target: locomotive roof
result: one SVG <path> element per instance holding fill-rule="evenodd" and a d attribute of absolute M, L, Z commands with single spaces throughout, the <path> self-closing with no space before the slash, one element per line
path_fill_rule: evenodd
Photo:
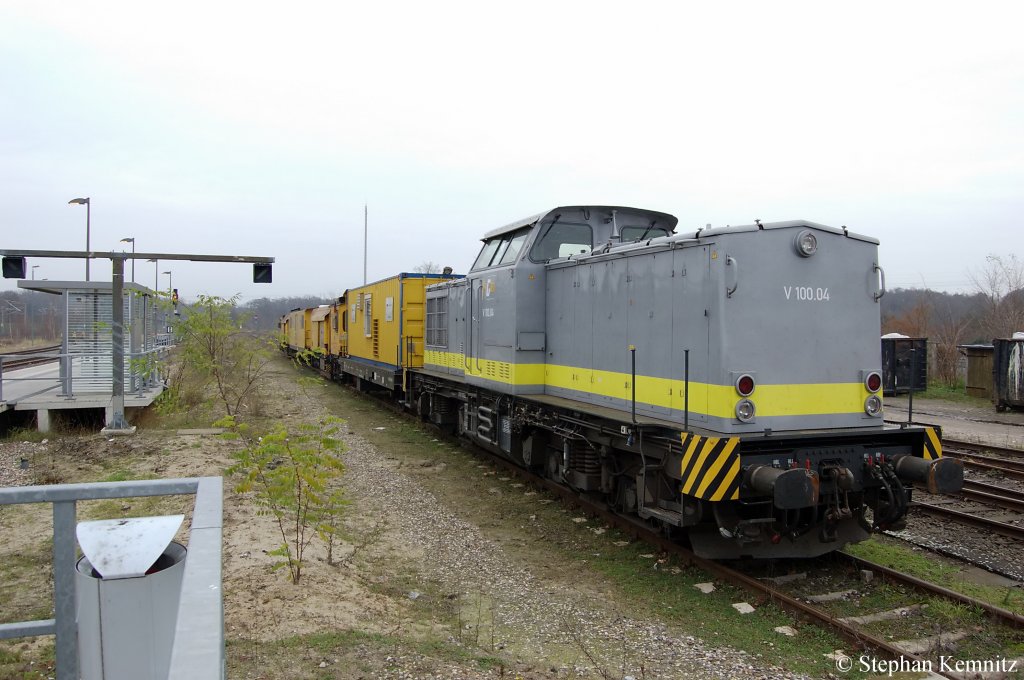
<path fill-rule="evenodd" d="M 657 211 L 621 206 L 598 206 L 579 205 L 575 206 L 560 206 L 511 223 L 486 233 L 481 240 L 486 240 L 536 223 L 548 215 L 559 211 L 578 210 L 584 210 L 609 213 L 613 210 L 627 212 L 634 214 L 641 214 L 648 215 L 667 226 L 673 232 L 679 219 L 670 214 Z"/>
<path fill-rule="evenodd" d="M 693 231 L 680 233 L 675 237 L 681 240 L 710 237 L 720 234 L 800 227 L 805 227 L 836 234 L 878 245 L 879 241 L 872 237 L 849 231 L 845 228 L 837 228 L 805 220 L 789 220 L 783 221 L 700 229 Z"/>

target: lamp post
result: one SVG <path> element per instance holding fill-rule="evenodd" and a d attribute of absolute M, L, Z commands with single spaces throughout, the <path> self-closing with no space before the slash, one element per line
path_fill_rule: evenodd
<path fill-rule="evenodd" d="M 33 311 L 31 304 L 33 292 L 29 292 L 26 305 L 27 307 L 26 322 L 29 327 L 31 345 L 34 346 L 35 342 L 35 335 Z M 31 279 L 35 281 L 35 270 L 41 265 L 31 265 Z"/>
<path fill-rule="evenodd" d="M 154 292 L 158 292 L 159 287 L 158 280 L 159 274 L 159 270 L 158 259 L 154 258 L 146 260 L 154 263 Z"/>
<path fill-rule="evenodd" d="M 134 283 L 135 281 L 135 260 L 134 256 L 135 252 L 135 237 L 125 237 L 119 241 L 123 243 L 126 242 L 130 242 L 132 245 L 132 277 L 131 282 Z"/>
<path fill-rule="evenodd" d="M 74 204 L 85 205 L 87 209 L 87 221 L 86 244 L 86 249 L 87 253 L 90 251 L 90 224 L 91 202 L 89 197 L 83 198 L 75 198 L 69 201 L 69 204 Z M 90 259 L 87 254 L 86 260 L 86 281 L 90 281 Z"/>

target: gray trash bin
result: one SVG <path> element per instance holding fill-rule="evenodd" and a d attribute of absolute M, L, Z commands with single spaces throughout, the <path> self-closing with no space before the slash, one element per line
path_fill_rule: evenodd
<path fill-rule="evenodd" d="M 78 542 L 84 554 L 76 565 L 76 594 L 80 674 L 83 680 L 166 680 L 169 668 L 186 554 L 186 548 L 172 540 L 183 520 L 183 515 L 80 522 L 77 529 Z"/>

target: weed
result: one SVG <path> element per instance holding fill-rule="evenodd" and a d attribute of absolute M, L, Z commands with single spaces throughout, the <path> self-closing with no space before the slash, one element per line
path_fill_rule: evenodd
<path fill-rule="evenodd" d="M 4 438 L 9 441 L 19 441 L 39 443 L 50 436 L 47 433 L 41 432 L 34 428 L 21 427 L 17 427 L 11 429 Z"/>
<path fill-rule="evenodd" d="M 281 546 L 268 554 L 284 559 L 275 564 L 274 569 L 287 567 L 292 582 L 297 584 L 301 577 L 304 551 L 314 536 L 319 535 L 325 542 L 333 539 L 337 518 L 346 504 L 341 487 L 332 486 L 345 470 L 340 455 L 344 445 L 338 437 L 341 420 L 334 417 L 326 417 L 313 424 L 301 423 L 291 432 L 282 425 L 261 437 L 254 436 L 250 428 L 229 416 L 215 424 L 232 430 L 227 436 L 241 437 L 246 446 L 234 456 L 237 462 L 228 472 L 241 475 L 242 481 L 235 487 L 238 493 L 256 492 L 255 499 L 262 512 L 271 514 L 276 520 L 282 540 Z"/>

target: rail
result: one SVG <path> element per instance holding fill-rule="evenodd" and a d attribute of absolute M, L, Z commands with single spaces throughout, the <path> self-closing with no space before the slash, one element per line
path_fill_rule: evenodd
<path fill-rule="evenodd" d="M 87 500 L 170 495 L 196 495 L 184 570 L 168 679 L 177 680 L 223 680 L 226 676 L 221 578 L 222 506 L 222 478 L 218 477 L 172 479 L 0 488 L 0 505 L 51 503 L 53 507 L 53 547 L 54 619 L 0 624 L 0 639 L 50 635 L 56 635 L 56 680 L 77 680 L 79 673 L 76 610 L 76 543 L 75 539 L 77 502 Z"/>
<path fill-rule="evenodd" d="M 83 392 L 106 391 L 112 389 L 112 351 L 91 353 L 39 352 L 29 355 L 25 353 L 0 354 L 0 402 L 4 401 L 5 382 L 9 389 L 16 385 L 38 382 L 45 384 L 41 389 L 18 395 L 18 399 L 26 399 L 59 388 L 59 397 L 72 398 L 77 390 Z M 125 354 L 126 394 L 136 393 L 141 394 L 147 389 L 155 387 L 165 379 L 161 370 L 172 345 L 164 344 L 142 351 Z M 58 375 L 19 375 L 11 370 L 12 365 L 21 368 L 30 360 L 36 363 L 59 362 Z M 101 390 L 95 389 L 102 384 Z"/>

